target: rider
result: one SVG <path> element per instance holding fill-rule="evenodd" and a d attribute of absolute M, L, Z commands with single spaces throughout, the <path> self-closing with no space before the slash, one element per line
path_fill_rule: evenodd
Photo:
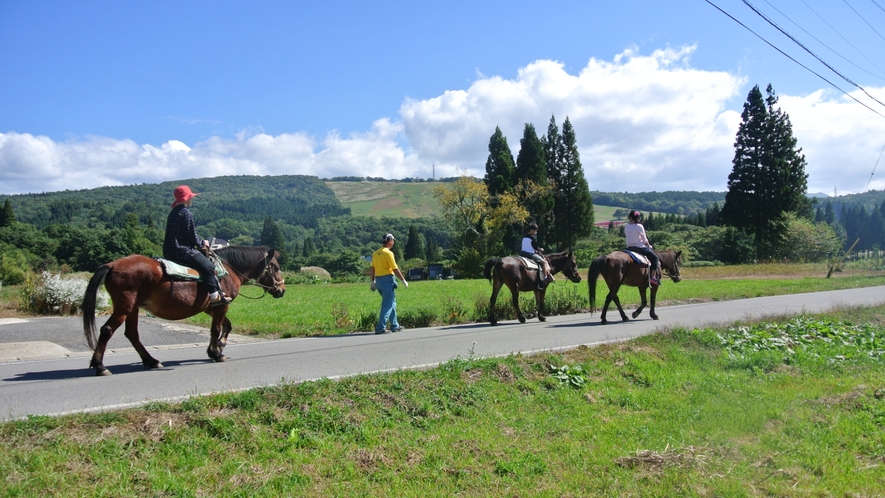
<path fill-rule="evenodd" d="M 649 279 L 650 286 L 659 286 L 661 275 L 658 254 L 654 251 L 646 234 L 644 227 L 641 223 L 642 213 L 637 210 L 631 210 L 628 216 L 628 222 L 624 227 L 627 249 L 645 255 L 650 261 Z"/>
<path fill-rule="evenodd" d="M 535 261 L 544 269 L 545 276 L 538 285 L 539 289 L 543 289 L 546 285 L 546 283 L 554 281 L 549 264 L 543 255 L 544 249 L 538 246 L 536 238 L 538 227 L 537 223 L 531 222 L 527 227 L 527 233 L 522 240 L 520 255 Z"/>
<path fill-rule="evenodd" d="M 189 209 L 194 197 L 200 194 L 192 192 L 189 186 L 183 185 L 176 188 L 173 193 L 175 200 L 171 205 L 172 209 L 168 216 L 163 247 L 164 258 L 195 269 L 199 272 L 203 281 L 207 284 L 209 291 L 210 306 L 229 304 L 232 300 L 223 293 L 217 276 L 215 266 L 198 248 L 209 250 L 210 242 L 201 238 L 196 232 L 193 215 Z"/>

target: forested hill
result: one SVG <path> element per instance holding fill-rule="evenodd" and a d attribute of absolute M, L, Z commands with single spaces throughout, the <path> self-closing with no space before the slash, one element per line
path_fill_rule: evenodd
<path fill-rule="evenodd" d="M 725 198 L 725 192 L 718 192 L 706 191 L 702 192 L 684 191 L 649 192 L 631 193 L 590 191 L 595 205 L 618 207 L 661 213 L 670 213 L 684 215 L 704 212 L 716 203 L 722 208 Z"/>
<path fill-rule="evenodd" d="M 211 178 L 187 179 L 161 183 L 97 188 L 93 189 L 7 196 L 0 194 L 0 206 L 9 198 L 17 220 L 43 228 L 52 224 L 69 224 L 92 226 L 97 220 L 111 227 L 119 227 L 125 224 L 127 215 L 135 214 L 141 222 L 163 226 L 173 198 L 172 193 L 175 187 L 184 183 L 200 194 L 193 209 L 204 220 L 233 219 L 249 222 L 261 222 L 268 217 L 294 225 L 315 227 L 317 217 L 349 215 L 351 210 L 342 206 L 331 189 L 316 176 L 284 175 L 279 176 L 227 176 Z"/>

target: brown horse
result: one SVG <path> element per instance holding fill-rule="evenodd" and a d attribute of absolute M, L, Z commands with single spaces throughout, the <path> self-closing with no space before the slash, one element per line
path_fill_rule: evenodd
<path fill-rule="evenodd" d="M 646 295 L 646 290 L 649 286 L 648 275 L 648 265 L 643 266 L 636 263 L 629 254 L 623 251 L 614 251 L 605 256 L 600 256 L 592 261 L 588 274 L 589 298 L 591 313 L 595 312 L 596 298 L 596 284 L 598 276 L 602 275 L 608 286 L 609 290 L 604 303 L 601 316 L 601 323 L 606 324 L 606 311 L 613 300 L 624 322 L 629 320 L 621 306 L 618 296 L 618 292 L 621 285 L 638 287 L 641 299 L 641 303 L 638 309 L 632 313 L 632 318 L 637 318 L 647 304 Z M 681 279 L 682 251 L 675 252 L 668 250 L 660 252 L 656 251 L 660 259 L 661 267 L 674 282 L 678 283 Z M 659 319 L 655 310 L 655 303 L 658 286 L 651 286 L 650 316 L 655 320 Z"/>
<path fill-rule="evenodd" d="M 210 358 L 218 363 L 226 360 L 222 352 L 232 327 L 230 320 L 226 316 L 228 305 L 210 307 L 207 287 L 200 282 L 171 279 L 156 259 L 139 255 L 131 255 L 100 266 L 88 284 L 83 301 L 83 327 L 88 344 L 94 352 L 90 365 L 98 375 L 111 375 L 102 363 L 106 347 L 116 328 L 125 323 L 125 334 L 141 358 L 145 369 L 162 368 L 162 364 L 150 355 L 140 341 L 137 327 L 140 308 L 158 317 L 169 320 L 178 320 L 190 317 L 204 311 L 212 317 L 210 342 L 207 351 Z M 235 299 L 244 283 L 254 279 L 259 286 L 276 298 L 284 296 L 285 288 L 277 259 L 278 253 L 269 247 L 231 246 L 217 250 L 215 254 L 221 259 L 229 274 L 219 280 L 226 295 Z M 103 282 L 110 295 L 113 307 L 112 314 L 101 328 L 97 343 L 95 321 L 97 291 Z"/>
<path fill-rule="evenodd" d="M 526 318 L 520 309 L 518 300 L 519 292 L 534 291 L 539 321 L 546 321 L 543 311 L 546 288 L 540 290 L 537 284 L 541 281 L 543 271 L 536 268 L 528 268 L 521 258 L 511 256 L 503 258 L 492 258 L 485 264 L 483 275 L 492 282 L 493 288 L 489 306 L 489 320 L 492 325 L 496 325 L 497 321 L 494 314 L 496 300 L 503 285 L 507 286 L 511 292 L 513 304 L 520 322 L 525 324 Z M 576 258 L 573 252 L 561 252 L 544 256 L 550 265 L 552 275 L 562 271 L 572 282 L 579 283 L 581 278 L 577 270 Z"/>

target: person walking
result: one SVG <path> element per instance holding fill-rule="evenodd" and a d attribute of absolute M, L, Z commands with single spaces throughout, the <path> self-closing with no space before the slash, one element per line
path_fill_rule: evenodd
<path fill-rule="evenodd" d="M 382 297 L 381 307 L 378 321 L 375 328 L 375 334 L 386 334 L 388 320 L 390 324 L 390 332 L 398 332 L 405 329 L 399 325 L 397 318 L 395 290 L 398 286 L 394 277 L 402 281 L 405 287 L 408 288 L 408 283 L 397 265 L 392 251 L 395 241 L 394 236 L 388 232 L 382 239 L 382 247 L 375 251 L 372 256 L 372 264 L 370 270 L 371 283 L 370 287 L 372 291 L 378 290 Z"/>
<path fill-rule="evenodd" d="M 649 277 L 649 282 L 651 286 L 656 286 L 660 285 L 660 273 L 659 258 L 657 254 L 654 250 L 646 234 L 644 227 L 641 223 L 642 215 L 640 211 L 636 210 L 632 210 L 628 215 L 628 222 L 624 227 L 627 249 L 645 255 L 648 259 L 650 264 L 648 273 Z"/>
<path fill-rule="evenodd" d="M 163 255 L 165 259 L 196 269 L 209 290 L 209 306 L 216 306 L 229 304 L 232 300 L 223 294 L 216 272 L 215 266 L 199 249 L 208 250 L 210 245 L 209 241 L 201 238 L 196 232 L 193 215 L 189 209 L 195 197 L 200 194 L 192 192 L 189 186 L 183 185 L 176 188 L 173 193 L 175 201 L 170 205 L 172 209 L 168 216 L 163 247 Z"/>

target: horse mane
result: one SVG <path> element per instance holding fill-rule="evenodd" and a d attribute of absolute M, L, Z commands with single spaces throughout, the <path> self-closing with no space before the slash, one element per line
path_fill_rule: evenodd
<path fill-rule="evenodd" d="M 267 246 L 228 246 L 215 251 L 216 255 L 233 267 L 241 270 L 250 267 L 260 260 L 264 258 L 271 249 Z"/>

